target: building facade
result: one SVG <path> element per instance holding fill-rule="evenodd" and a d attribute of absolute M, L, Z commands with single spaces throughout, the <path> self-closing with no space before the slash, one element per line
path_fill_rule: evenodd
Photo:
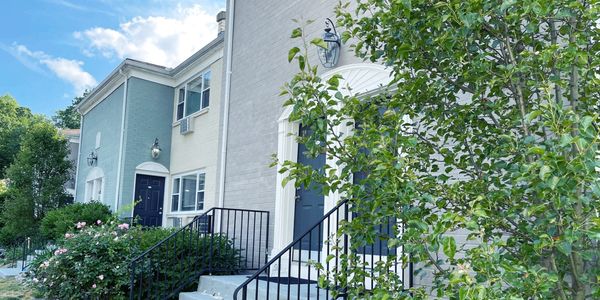
<path fill-rule="evenodd" d="M 175 68 L 168 68 L 134 60 L 126 59 L 77 106 L 82 115 L 81 128 L 81 139 L 76 188 L 76 202 L 98 201 L 110 206 L 112 210 L 124 217 L 132 217 L 145 226 L 179 226 L 214 205 L 216 197 L 216 188 L 220 110 L 221 70 L 223 47 L 223 33 Z"/>

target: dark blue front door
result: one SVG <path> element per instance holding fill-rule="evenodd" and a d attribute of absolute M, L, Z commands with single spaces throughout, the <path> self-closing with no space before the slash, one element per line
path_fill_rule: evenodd
<path fill-rule="evenodd" d="M 161 226 L 162 222 L 162 217 L 164 193 L 165 178 L 156 176 L 144 175 L 138 174 L 136 176 L 135 191 L 135 201 L 140 203 L 137 203 L 134 209 L 134 218 L 137 218 L 139 223 L 143 226 Z"/>
<path fill-rule="evenodd" d="M 322 218 L 324 214 L 324 197 L 319 186 L 313 185 L 309 187 L 302 187 L 296 190 L 296 196 L 294 226 L 294 239 L 302 235 Z M 314 169 L 323 169 L 325 162 L 325 154 L 320 154 L 317 158 L 307 157 L 306 152 L 307 150 L 305 144 L 299 144 L 297 162 L 306 165 L 310 165 Z M 321 239 L 322 232 L 317 233 L 316 231 L 312 233 L 312 241 L 307 237 L 303 239 L 300 248 L 306 250 L 321 250 L 321 245 L 318 240 Z M 300 125 L 300 134 L 306 134 L 305 130 Z"/>

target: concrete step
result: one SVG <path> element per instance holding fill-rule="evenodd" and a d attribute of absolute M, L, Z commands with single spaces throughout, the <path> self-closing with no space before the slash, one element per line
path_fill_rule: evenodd
<path fill-rule="evenodd" d="M 225 298 L 216 295 L 212 295 L 202 292 L 185 292 L 179 294 L 179 300 L 221 300 Z"/>
<path fill-rule="evenodd" d="M 292 299 L 327 299 L 327 291 L 316 289 L 316 284 L 293 284 L 291 285 L 279 284 L 279 293 L 277 283 L 259 280 L 257 285 L 255 280 L 248 286 L 247 293 L 247 300 L 260 300 L 267 299 L 267 293 L 269 299 L 291 300 Z M 248 277 L 248 275 L 229 275 L 225 276 L 201 276 L 199 282 L 198 292 L 192 293 L 181 293 L 179 300 L 222 299 L 232 299 L 235 291 Z M 204 295 L 204 298 L 181 298 L 184 297 L 200 297 Z M 239 298 L 242 296 L 240 291 Z"/>

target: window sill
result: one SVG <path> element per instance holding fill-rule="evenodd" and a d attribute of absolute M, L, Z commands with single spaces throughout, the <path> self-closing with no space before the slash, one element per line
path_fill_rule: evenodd
<path fill-rule="evenodd" d="M 205 114 L 209 112 L 210 107 L 206 107 L 194 113 L 187 116 L 187 117 L 194 118 Z M 181 121 L 181 119 L 172 123 L 172 126 L 175 127 L 179 125 Z M 185 116 L 184 118 L 186 118 Z"/>

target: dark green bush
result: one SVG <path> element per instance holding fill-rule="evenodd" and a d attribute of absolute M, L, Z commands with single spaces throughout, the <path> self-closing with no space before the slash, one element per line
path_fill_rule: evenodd
<path fill-rule="evenodd" d="M 175 231 L 174 229 L 158 227 L 149 228 L 142 230 L 136 231 L 137 244 L 142 252 L 153 246 L 170 235 Z"/>
<path fill-rule="evenodd" d="M 47 238 L 56 240 L 63 237 L 67 232 L 76 230 L 76 223 L 81 222 L 85 222 L 89 225 L 96 224 L 97 221 L 106 222 L 111 218 L 111 212 L 108 206 L 98 202 L 90 202 L 88 203 L 76 203 L 48 212 L 46 216 L 42 219 L 40 229 L 42 235 Z"/>

